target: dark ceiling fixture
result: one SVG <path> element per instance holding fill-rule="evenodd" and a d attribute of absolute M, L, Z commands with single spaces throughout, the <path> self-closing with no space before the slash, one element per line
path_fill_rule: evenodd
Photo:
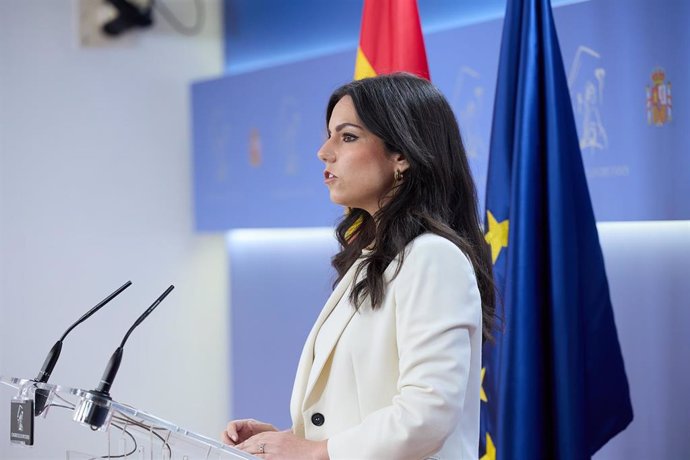
<path fill-rule="evenodd" d="M 153 18 L 152 13 L 154 0 L 150 0 L 147 5 L 142 7 L 134 4 L 127 0 L 106 0 L 106 2 L 112 5 L 117 11 L 117 16 L 112 20 L 103 25 L 103 32 L 109 36 L 118 36 L 127 31 L 134 28 L 145 28 L 150 27 L 153 23 Z"/>

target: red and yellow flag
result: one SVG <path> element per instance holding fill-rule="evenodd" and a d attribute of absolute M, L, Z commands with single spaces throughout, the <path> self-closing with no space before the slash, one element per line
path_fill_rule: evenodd
<path fill-rule="evenodd" d="M 416 0 L 364 0 L 364 4 L 360 38 L 355 67 L 355 80 L 399 71 L 409 72 L 430 80 L 423 37 Z"/>

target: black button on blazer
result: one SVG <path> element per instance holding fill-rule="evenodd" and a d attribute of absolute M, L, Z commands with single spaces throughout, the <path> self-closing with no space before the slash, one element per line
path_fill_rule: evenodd
<path fill-rule="evenodd" d="M 320 413 L 316 413 L 311 416 L 311 422 L 316 426 L 321 426 L 324 424 L 325 420 L 324 415 Z"/>

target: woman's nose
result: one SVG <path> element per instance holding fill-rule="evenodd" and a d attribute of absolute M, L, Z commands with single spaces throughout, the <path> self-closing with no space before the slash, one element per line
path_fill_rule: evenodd
<path fill-rule="evenodd" d="M 319 149 L 317 152 L 318 159 L 325 163 L 332 161 L 334 156 L 330 145 L 328 139 Z"/>

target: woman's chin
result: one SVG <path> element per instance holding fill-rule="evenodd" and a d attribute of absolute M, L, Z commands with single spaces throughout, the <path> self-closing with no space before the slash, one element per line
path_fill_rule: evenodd
<path fill-rule="evenodd" d="M 345 200 L 338 196 L 338 195 L 331 193 L 330 196 L 330 201 L 334 204 L 341 206 L 348 207 L 353 207 L 349 205 L 348 204 L 348 200 Z"/>

